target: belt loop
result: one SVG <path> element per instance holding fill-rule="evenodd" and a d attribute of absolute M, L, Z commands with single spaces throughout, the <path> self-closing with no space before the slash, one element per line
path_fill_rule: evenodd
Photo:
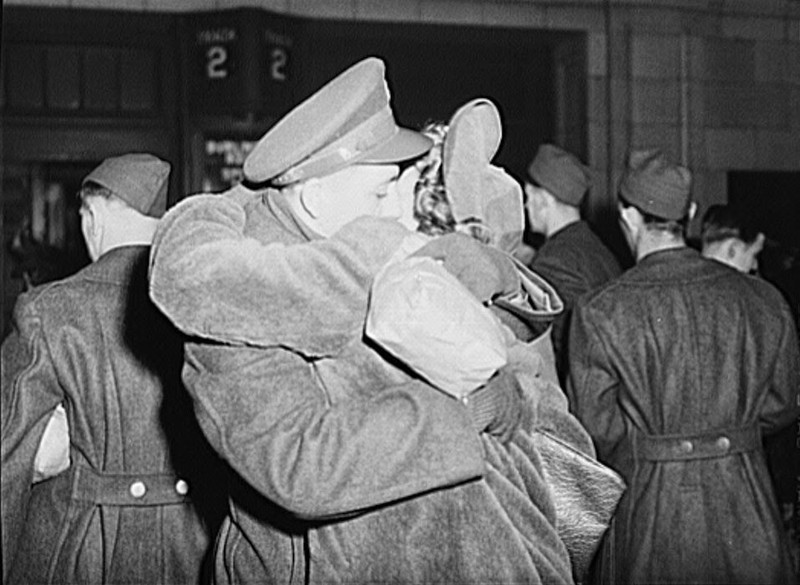
<path fill-rule="evenodd" d="M 121 506 L 158 506 L 188 503 L 190 486 L 185 480 L 173 474 L 157 473 L 153 474 L 111 473 L 100 473 L 85 465 L 76 465 L 76 476 L 72 495 L 73 499 L 100 505 Z"/>
<path fill-rule="evenodd" d="M 756 424 L 745 427 L 733 428 L 684 434 L 662 435 L 648 435 L 634 431 L 631 440 L 634 459 L 654 462 L 663 461 L 683 461 L 726 457 L 741 453 L 761 450 L 762 446 L 760 430 Z"/>

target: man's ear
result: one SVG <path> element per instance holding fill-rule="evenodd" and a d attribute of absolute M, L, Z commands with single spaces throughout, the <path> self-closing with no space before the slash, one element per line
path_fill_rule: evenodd
<path fill-rule="evenodd" d="M 729 260 L 732 260 L 737 257 L 738 253 L 743 250 L 744 244 L 743 242 L 734 238 L 732 238 L 723 243 L 724 253 Z"/>
<path fill-rule="evenodd" d="M 531 201 L 535 194 L 535 189 L 533 185 L 525 181 L 524 187 L 525 201 L 526 206 L 532 203 Z"/>
<path fill-rule="evenodd" d="M 696 202 L 692 201 L 690 204 L 688 211 L 688 218 L 690 222 L 694 217 L 697 211 L 698 207 Z"/>
<path fill-rule="evenodd" d="M 556 197 L 547 189 L 540 189 L 538 194 L 540 203 L 540 208 L 546 210 L 554 207 L 557 201 Z"/>
<path fill-rule="evenodd" d="M 619 205 L 618 208 L 620 221 L 628 230 L 632 231 L 634 226 L 634 218 L 636 211 L 633 206 L 626 206 Z"/>
<path fill-rule="evenodd" d="M 84 199 L 81 205 L 81 229 L 87 249 L 92 260 L 96 260 L 100 254 L 100 244 L 103 238 L 103 231 L 105 228 L 105 219 L 107 212 L 107 199 L 97 196 L 93 196 Z"/>
<path fill-rule="evenodd" d="M 316 219 L 321 215 L 324 202 L 324 193 L 321 184 L 317 178 L 312 178 L 303 183 L 300 189 L 299 199 L 303 208 L 312 218 Z"/>
<path fill-rule="evenodd" d="M 101 197 L 94 196 L 86 199 L 82 202 L 82 211 L 86 227 L 87 235 L 96 236 L 102 228 L 102 219 L 104 212 L 102 204 L 105 200 Z"/>

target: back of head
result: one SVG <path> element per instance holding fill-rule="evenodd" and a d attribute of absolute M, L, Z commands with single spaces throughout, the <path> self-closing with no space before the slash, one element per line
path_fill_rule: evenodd
<path fill-rule="evenodd" d="M 670 163 L 660 150 L 649 150 L 635 151 L 630 154 L 627 167 L 620 184 L 619 193 L 623 202 L 635 207 L 648 217 L 665 222 L 685 222 L 688 218 L 689 211 L 691 207 L 691 173 L 687 168 Z"/>
<path fill-rule="evenodd" d="M 166 209 L 170 164 L 151 154 L 143 153 L 131 153 L 106 159 L 83 179 L 82 188 L 95 185 L 105 189 L 129 207 L 144 215 L 160 219 Z"/>
<path fill-rule="evenodd" d="M 701 234 L 702 254 L 706 257 L 717 260 L 746 273 L 756 272 L 758 268 L 758 257 L 764 245 L 765 237 L 748 219 L 745 215 L 730 206 L 722 205 L 713 205 L 705 213 L 702 221 Z"/>
<path fill-rule="evenodd" d="M 752 244 L 757 240 L 759 233 L 758 229 L 740 212 L 728 205 L 717 205 L 709 206 L 702 219 L 701 232 L 701 241 L 703 246 L 730 239 L 736 239 L 748 244 Z"/>
<path fill-rule="evenodd" d="M 418 157 L 431 147 L 430 140 L 418 132 L 399 127 L 394 118 L 390 105 L 390 96 L 385 77 L 385 65 L 379 58 L 370 57 L 357 63 L 337 76 L 292 110 L 270 129 L 258 142 L 244 162 L 244 175 L 247 180 L 254 183 L 267 183 L 279 187 L 331 174 L 356 163 L 386 164 Z"/>
<path fill-rule="evenodd" d="M 552 144 L 544 144 L 539 147 L 536 155 L 527 169 L 528 180 L 534 185 L 545 189 L 559 202 L 576 207 L 580 206 L 587 191 L 591 184 L 591 177 L 588 168 L 574 155 Z"/>

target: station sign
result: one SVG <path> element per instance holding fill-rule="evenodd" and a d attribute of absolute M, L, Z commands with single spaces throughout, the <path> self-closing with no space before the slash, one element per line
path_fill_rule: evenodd
<path fill-rule="evenodd" d="M 206 192 L 220 192 L 226 190 L 242 181 L 244 160 L 257 142 L 257 137 L 244 138 L 225 135 L 210 134 L 203 137 L 203 165 L 201 179 L 201 191 Z"/>
<path fill-rule="evenodd" d="M 294 92 L 293 52 L 296 42 L 296 24 L 292 19 L 255 9 L 236 9 L 219 12 L 206 12 L 187 15 L 182 36 L 184 44 L 187 76 L 186 87 L 188 106 L 191 114 L 228 115 L 264 114 L 277 115 L 289 110 Z"/>

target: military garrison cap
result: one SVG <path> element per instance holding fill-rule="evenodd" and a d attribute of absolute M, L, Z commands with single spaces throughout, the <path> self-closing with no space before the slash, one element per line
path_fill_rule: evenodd
<path fill-rule="evenodd" d="M 528 168 L 528 175 L 531 180 L 551 193 L 556 199 L 573 206 L 579 206 L 591 183 L 590 174 L 587 167 L 574 155 L 552 144 L 544 144 L 539 147 L 536 155 Z"/>
<path fill-rule="evenodd" d="M 106 159 L 83 179 L 82 186 L 90 182 L 106 188 L 134 209 L 145 215 L 159 218 L 165 213 L 167 200 L 168 180 L 170 169 L 170 164 L 151 154 L 143 153 L 131 153 Z"/>
<path fill-rule="evenodd" d="M 619 191 L 622 198 L 642 211 L 657 217 L 668 220 L 680 220 L 687 214 L 690 205 L 691 173 L 687 168 L 669 163 L 659 149 L 635 151 L 630 154 L 627 168 L 621 181 Z"/>
<path fill-rule="evenodd" d="M 356 163 L 390 163 L 417 157 L 430 149 L 432 141 L 421 133 L 398 127 L 389 104 L 390 96 L 385 78 L 385 65 L 381 59 L 370 57 L 359 62 L 340 74 L 295 108 L 273 126 L 258 142 L 244 162 L 244 175 L 248 180 L 260 183 L 265 182 L 281 186 L 329 174 Z"/>

